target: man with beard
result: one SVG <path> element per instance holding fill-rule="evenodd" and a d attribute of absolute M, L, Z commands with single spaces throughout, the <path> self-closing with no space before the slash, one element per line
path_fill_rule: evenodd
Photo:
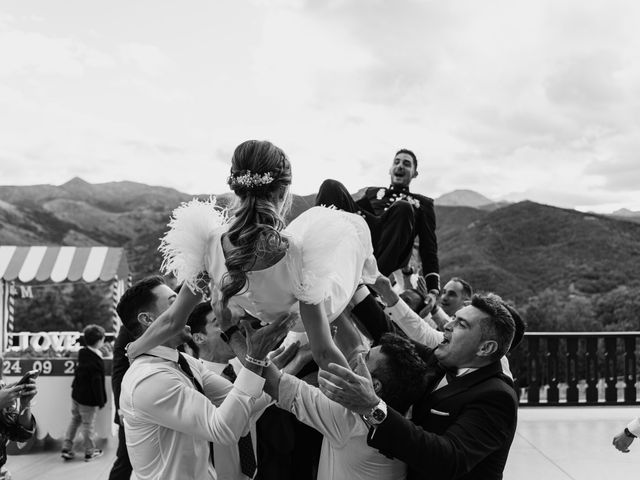
<path fill-rule="evenodd" d="M 503 472 L 516 429 L 518 401 L 511 380 L 503 374 L 499 359 L 508 351 L 514 337 L 515 326 L 511 311 L 497 295 L 474 295 L 469 305 L 456 312 L 456 317 L 446 326 L 442 342 L 434 349 L 424 348 L 421 355 L 426 364 L 427 385 L 422 396 L 413 406 L 410 418 L 390 407 L 377 395 L 369 378 L 334 364 L 329 364 L 329 370 L 320 372 L 319 381 L 321 390 L 331 399 L 349 409 L 370 419 L 371 426 L 367 440 L 368 445 L 385 455 L 405 462 L 408 466 L 408 479 L 428 478 L 435 480 L 499 480 L 503 478 Z"/>
<path fill-rule="evenodd" d="M 389 187 L 367 187 L 358 198 L 354 199 L 340 182 L 333 180 L 326 180 L 321 186 L 316 198 L 316 205 L 332 205 L 339 209 L 359 214 L 365 219 L 370 229 L 374 250 L 380 272 L 387 276 L 396 270 L 407 266 L 412 253 L 415 236 L 419 238 L 419 253 L 428 290 L 427 306 L 433 306 L 440 292 L 439 270 L 434 203 L 433 199 L 410 192 L 409 187 L 412 180 L 418 175 L 416 155 L 411 150 L 401 149 L 395 154 L 390 170 L 391 183 Z"/>

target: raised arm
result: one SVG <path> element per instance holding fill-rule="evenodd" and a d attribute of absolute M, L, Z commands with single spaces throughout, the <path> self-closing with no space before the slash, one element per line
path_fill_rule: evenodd
<path fill-rule="evenodd" d="M 312 354 L 315 361 L 321 369 L 326 369 L 329 363 L 335 363 L 348 368 L 348 363 L 345 357 L 335 344 L 332 337 L 331 332 L 330 325 L 324 312 L 322 304 L 314 305 L 300 302 L 300 314 L 306 332 L 308 336 Z"/>
<path fill-rule="evenodd" d="M 127 351 L 130 361 L 134 358 L 148 351 L 152 348 L 162 344 L 174 336 L 184 328 L 189 315 L 193 309 L 202 299 L 200 293 L 194 293 L 185 285 L 183 285 L 174 303 L 152 323 L 142 336 L 130 344 Z"/>

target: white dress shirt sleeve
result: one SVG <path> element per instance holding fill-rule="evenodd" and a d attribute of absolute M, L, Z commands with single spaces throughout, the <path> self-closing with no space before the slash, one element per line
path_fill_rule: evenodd
<path fill-rule="evenodd" d="M 627 429 L 634 435 L 637 437 L 640 437 L 640 417 L 633 419 L 627 426 Z"/>
<path fill-rule="evenodd" d="M 218 398 L 226 394 L 226 397 L 217 408 L 211 400 L 191 386 L 185 383 L 184 378 L 177 370 L 163 369 L 155 372 L 138 383 L 132 393 L 132 406 L 135 414 L 146 420 L 173 430 L 196 436 L 211 442 L 228 445 L 236 443 L 245 431 L 257 397 L 261 395 L 264 379 L 245 369 L 241 371 L 230 391 L 227 380 L 217 376 L 219 380 L 208 375 L 203 367 L 198 369 L 205 393 L 212 398 Z M 214 390 L 219 387 L 220 393 Z"/>
<path fill-rule="evenodd" d="M 318 388 L 314 387 L 295 377 L 287 374 L 282 374 L 279 386 L 279 398 L 278 405 L 294 414 L 302 422 L 314 428 L 324 435 L 330 443 L 338 447 L 343 446 L 351 437 L 359 422 L 362 422 L 363 431 L 368 430 L 362 420 L 354 413 L 337 403 L 332 401 L 322 394 Z"/>
<path fill-rule="evenodd" d="M 407 335 L 411 339 L 428 347 L 433 348 L 442 342 L 444 337 L 443 333 L 435 329 L 429 325 L 400 298 L 397 303 L 390 307 L 385 307 L 385 312 L 393 322 L 397 324 Z"/>

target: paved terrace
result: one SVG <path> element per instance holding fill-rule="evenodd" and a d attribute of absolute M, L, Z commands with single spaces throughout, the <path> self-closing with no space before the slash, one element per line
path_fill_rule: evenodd
<path fill-rule="evenodd" d="M 613 436 L 635 415 L 640 414 L 640 409 L 636 407 L 521 407 L 519 425 L 505 473 L 505 480 L 601 480 L 605 478 L 635 478 L 640 470 L 640 442 L 633 443 L 631 453 L 623 454 L 615 450 L 611 444 Z M 78 480 L 106 480 L 114 457 L 117 440 L 115 436 L 104 444 L 105 456 L 89 463 L 79 460 L 64 462 L 58 455 L 59 442 L 50 442 L 27 454 L 10 456 L 7 464 L 15 479 Z"/>

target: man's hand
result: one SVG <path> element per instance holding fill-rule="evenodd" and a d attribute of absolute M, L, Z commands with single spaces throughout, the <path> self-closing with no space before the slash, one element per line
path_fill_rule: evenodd
<path fill-rule="evenodd" d="M 287 347 L 286 349 L 282 346 L 275 351 L 270 353 L 270 357 L 274 365 L 285 373 L 295 376 L 301 371 L 304 366 L 313 359 L 310 346 L 308 343 L 302 346 L 301 347 L 299 342 L 295 342 Z"/>
<path fill-rule="evenodd" d="M 352 411 L 361 415 L 368 414 L 380 401 L 374 390 L 372 379 L 361 355 L 359 355 L 356 362 L 355 372 L 336 364 L 332 363 L 328 364 L 328 370 L 320 370 L 318 378 L 320 390 L 330 399 L 342 405 Z"/>
<path fill-rule="evenodd" d="M 30 405 L 33 398 L 37 393 L 36 381 L 35 378 L 29 378 L 27 382 L 23 384 L 23 388 L 20 394 L 20 409 L 28 408 Z"/>
<path fill-rule="evenodd" d="M 614 437 L 613 442 L 614 447 L 618 450 L 624 453 L 630 452 L 629 447 L 635 438 L 627 436 L 624 431 L 624 430 Z"/>
<path fill-rule="evenodd" d="M 398 302 L 399 298 L 398 294 L 394 291 L 389 278 L 381 274 L 375 280 L 374 284 L 370 285 L 373 290 L 380 296 L 387 306 L 393 306 Z"/>
<path fill-rule="evenodd" d="M 284 345 L 282 345 L 274 351 L 270 352 L 268 356 L 273 364 L 279 369 L 281 369 L 291 362 L 296 355 L 298 351 L 300 346 L 300 342 L 296 341 L 285 348 Z"/>
<path fill-rule="evenodd" d="M 20 397 L 24 388 L 24 385 L 10 385 L 0 389 L 0 409 L 7 407 L 12 405 L 15 400 Z"/>
<path fill-rule="evenodd" d="M 290 315 L 286 315 L 270 324 L 257 330 L 253 329 L 249 320 L 244 319 L 239 323 L 244 332 L 246 340 L 247 355 L 256 359 L 262 359 L 266 358 L 269 352 L 275 349 L 277 345 L 281 342 L 295 323 L 295 317 Z"/>
<path fill-rule="evenodd" d="M 429 311 L 430 313 L 435 306 L 437 301 L 437 296 L 434 292 L 429 292 L 426 296 L 424 301 L 425 305 L 424 309 Z"/>

